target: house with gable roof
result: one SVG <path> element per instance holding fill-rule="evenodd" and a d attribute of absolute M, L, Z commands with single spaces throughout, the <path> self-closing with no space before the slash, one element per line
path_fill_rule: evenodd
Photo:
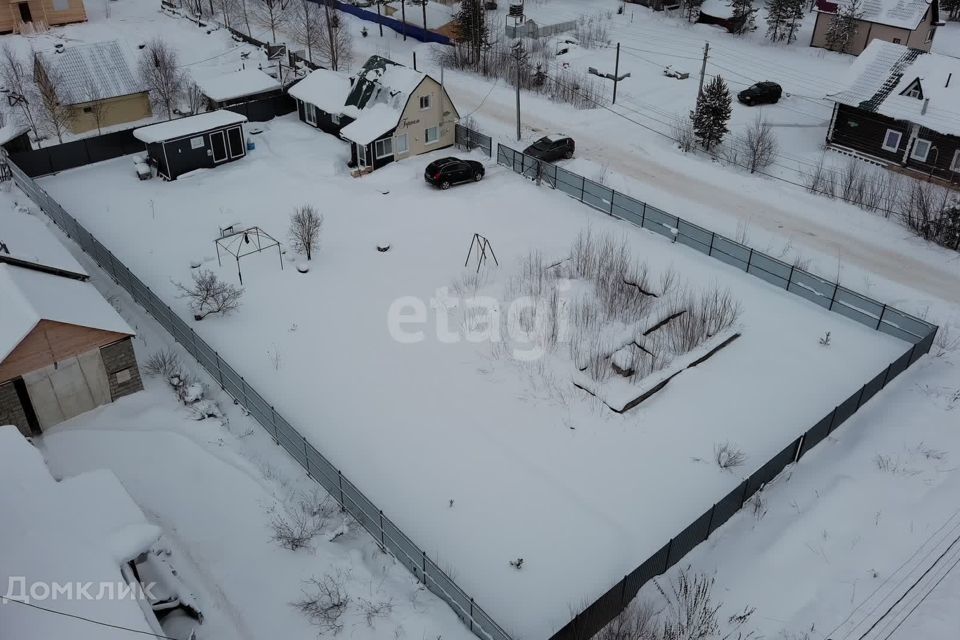
<path fill-rule="evenodd" d="M 954 184 L 960 182 L 960 59 L 926 52 L 875 39 L 850 67 L 845 89 L 829 96 L 835 104 L 826 142 L 834 147 L 864 155 L 885 165 L 894 165 L 919 175 L 937 177 Z"/>
<path fill-rule="evenodd" d="M 324 69 L 314 71 L 290 89 L 289 94 L 297 99 L 299 118 L 308 124 L 340 137 L 351 143 L 351 164 L 362 172 L 371 171 L 397 160 L 450 146 L 455 143 L 455 125 L 459 119 L 459 113 L 443 86 L 427 74 L 401 65 L 380 56 L 372 56 L 354 76 L 349 77 Z"/>
<path fill-rule="evenodd" d="M 859 18 L 855 19 L 856 29 L 843 52 L 858 56 L 875 39 L 926 51 L 930 50 L 938 26 L 942 25 L 940 14 L 939 0 L 816 0 L 815 7 L 817 14 L 810 47 L 828 48 L 829 40 L 828 35 L 832 23 L 841 12 L 853 2 L 860 2 Z"/>
<path fill-rule="evenodd" d="M 148 89 L 136 73 L 133 55 L 118 40 L 85 44 L 71 45 L 36 54 L 38 82 L 50 82 L 56 90 L 61 103 L 69 108 L 68 129 L 75 134 L 149 118 L 152 114 Z"/>

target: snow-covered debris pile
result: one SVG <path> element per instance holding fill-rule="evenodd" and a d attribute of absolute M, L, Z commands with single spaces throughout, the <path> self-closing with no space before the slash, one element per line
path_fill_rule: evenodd
<path fill-rule="evenodd" d="M 44 640 L 69 637 L 73 640 L 119 640 L 129 637 L 130 632 L 77 621 L 70 617 L 44 613 L 22 602 L 56 610 L 69 615 L 105 621 L 149 635 L 155 632 L 135 598 L 96 597 L 99 590 L 109 585 L 115 596 L 121 580 L 121 566 L 150 548 L 160 536 L 159 528 L 151 525 L 112 472 L 101 470 L 84 473 L 58 482 L 51 476 L 40 453 L 13 426 L 0 427 L 0 511 L 3 523 L 0 527 L 0 583 L 4 590 L 0 604 L 0 637 L 21 640 Z M 93 584 L 92 592 L 85 598 L 78 588 Z"/>

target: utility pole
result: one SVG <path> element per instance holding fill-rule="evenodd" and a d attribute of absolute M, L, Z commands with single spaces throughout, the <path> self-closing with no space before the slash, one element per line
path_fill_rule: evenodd
<path fill-rule="evenodd" d="M 705 71 L 709 53 L 709 42 L 706 42 L 705 44 L 702 63 L 700 75 L 698 93 L 698 97 L 702 94 L 704 82 L 705 75 Z"/>
<path fill-rule="evenodd" d="M 330 11 L 328 2 L 324 2 L 324 7 L 326 23 L 328 32 L 329 44 L 330 64 L 333 71 L 338 71 L 338 59 L 339 53 L 335 38 L 334 29 L 331 20 Z"/>
<path fill-rule="evenodd" d="M 401 0 L 400 5 L 401 3 L 401 14 L 403 26 L 403 30 L 402 35 L 403 35 L 403 39 L 405 42 L 407 38 L 406 31 L 405 5 L 406 0 Z"/>
<path fill-rule="evenodd" d="M 612 104 L 616 104 L 617 92 L 618 84 L 620 79 L 619 76 L 620 45 L 619 41 L 617 44 L 614 77 L 614 86 L 613 91 Z"/>
<path fill-rule="evenodd" d="M 377 9 L 378 18 L 382 18 L 381 12 L 381 8 L 382 0 L 375 0 L 376 5 Z M 378 19 L 379 33 L 380 37 L 383 38 L 383 26 L 382 22 Z"/>
<path fill-rule="evenodd" d="M 516 64 L 516 125 L 517 141 L 521 141 L 521 105 L 520 98 L 521 76 L 521 65 L 526 59 L 526 54 L 523 48 L 522 41 L 518 40 L 512 47 L 512 56 Z"/>
<path fill-rule="evenodd" d="M 427 13 L 427 0 L 424 0 L 422 4 L 423 22 L 423 28 L 426 32 L 428 30 Z"/>
<path fill-rule="evenodd" d="M 413 63 L 413 67 L 414 71 L 417 71 L 417 59 L 416 50 L 412 52 Z"/>

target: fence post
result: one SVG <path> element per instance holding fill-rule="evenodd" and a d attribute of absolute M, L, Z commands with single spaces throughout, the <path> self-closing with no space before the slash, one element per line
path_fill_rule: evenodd
<path fill-rule="evenodd" d="M 249 406 L 249 402 L 247 394 L 247 385 L 244 378 L 241 375 L 241 390 L 243 395 L 244 401 L 243 407 L 249 412 L 250 411 Z"/>
<path fill-rule="evenodd" d="M 798 441 L 793 461 L 791 462 L 795 463 L 799 461 L 805 440 L 806 434 L 801 435 Z"/>
<path fill-rule="evenodd" d="M 713 232 L 711 232 L 711 236 L 709 245 L 708 250 L 708 256 L 712 256 L 712 251 L 716 234 Z"/>
<path fill-rule="evenodd" d="M 836 283 L 835 286 L 828 309 L 832 311 L 832 308 L 834 304 L 836 296 L 836 294 L 839 288 L 839 283 Z"/>
<path fill-rule="evenodd" d="M 225 388 L 223 380 L 223 375 L 221 365 L 221 359 L 218 353 L 214 352 L 216 358 L 217 366 L 217 370 L 220 388 L 225 391 Z"/>
<path fill-rule="evenodd" d="M 887 308 L 887 304 L 883 304 L 883 306 L 877 322 L 876 330 L 880 330 L 879 329 L 882 324 L 885 313 Z"/>
<path fill-rule="evenodd" d="M 796 265 L 791 265 L 790 270 L 787 281 L 786 290 L 789 290 L 789 288 L 792 283 L 792 278 L 794 274 L 795 266 Z"/>
<path fill-rule="evenodd" d="M 704 540 L 708 539 L 711 531 L 712 531 L 712 525 L 716 507 L 716 502 L 711 508 L 710 513 L 710 517 L 708 522 L 707 533 Z"/>
<path fill-rule="evenodd" d="M 426 560 L 427 560 L 425 551 L 422 551 L 422 565 L 423 583 L 429 590 L 429 586 L 427 580 L 427 565 Z"/>
<path fill-rule="evenodd" d="M 748 260 L 746 268 L 747 273 L 748 272 L 752 262 L 752 257 L 754 252 L 754 248 L 750 248 L 750 252 L 748 256 Z"/>
<path fill-rule="evenodd" d="M 642 203 L 641 222 L 641 227 L 643 227 L 645 223 L 645 214 L 647 206 L 648 205 L 644 202 Z"/>
<path fill-rule="evenodd" d="M 338 484 L 340 496 L 340 502 L 342 510 L 346 510 L 344 499 L 344 495 L 342 483 L 342 474 L 340 470 L 337 470 L 338 476 Z"/>
<path fill-rule="evenodd" d="M 671 565 L 670 564 L 670 558 L 672 550 L 672 546 L 675 538 L 671 538 L 667 546 L 667 550 L 663 572 L 667 571 Z"/>
<path fill-rule="evenodd" d="M 473 609 L 474 607 L 474 601 L 472 597 L 470 599 L 470 630 L 473 631 L 473 619 L 474 613 Z"/>
<path fill-rule="evenodd" d="M 307 443 L 306 439 L 301 435 L 302 442 L 304 455 L 304 466 L 307 472 L 309 478 L 313 478 L 312 474 L 310 470 Z"/>
<path fill-rule="evenodd" d="M 743 508 L 743 506 L 746 502 L 746 495 L 749 489 L 752 476 L 750 476 L 744 483 L 744 489 L 741 495 L 740 501 L 740 505 L 738 508 L 738 510 Z"/>
<path fill-rule="evenodd" d="M 381 548 L 386 549 L 385 542 L 385 537 L 383 525 L 383 511 L 379 510 L 380 537 Z"/>
<path fill-rule="evenodd" d="M 585 179 L 582 175 L 581 178 L 581 192 L 580 201 L 582 202 L 584 201 L 585 189 Z"/>
<path fill-rule="evenodd" d="M 279 445 L 278 434 L 278 427 L 276 418 L 277 414 L 274 407 L 271 404 L 271 419 L 274 429 L 273 436 L 276 445 Z M 309 457 L 305 455 L 309 463 Z M 308 469 L 308 476 L 309 474 L 309 467 Z"/>

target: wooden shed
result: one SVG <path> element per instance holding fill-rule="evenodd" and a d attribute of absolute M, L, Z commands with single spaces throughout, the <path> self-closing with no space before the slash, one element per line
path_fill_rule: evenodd
<path fill-rule="evenodd" d="M 214 167 L 224 163 L 240 159 L 246 155 L 246 145 L 243 125 L 247 120 L 246 116 L 225 110 L 218 110 L 144 127 L 134 130 L 133 136 L 146 144 L 149 164 L 157 168 L 158 174 L 169 180 L 174 180 L 179 176 L 197 169 Z"/>

